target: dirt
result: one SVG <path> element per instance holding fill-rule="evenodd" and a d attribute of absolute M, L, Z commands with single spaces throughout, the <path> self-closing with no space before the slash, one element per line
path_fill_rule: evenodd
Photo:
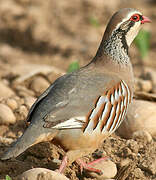
<path fill-rule="evenodd" d="M 78 61 L 81 66 L 87 64 L 95 54 L 101 39 L 108 20 L 115 11 L 123 7 L 133 7 L 139 10 L 152 19 L 152 23 L 143 27 L 151 32 L 150 51 L 148 57 L 142 62 L 138 51 L 133 44 L 130 50 L 135 76 L 139 77 L 145 67 L 151 67 L 156 69 L 156 62 L 154 58 L 156 57 L 156 32 L 154 27 L 156 27 L 156 4 L 154 0 L 141 0 L 130 2 L 123 0 L 109 1 L 109 3 L 101 0 L 97 1 L 91 0 L 78 1 L 66 0 L 57 1 L 51 0 L 44 1 L 40 0 L 1 0 L 0 11 L 0 75 L 1 81 L 8 86 L 15 94 L 14 98 L 17 103 L 17 107 L 13 111 L 16 117 L 16 123 L 12 125 L 0 125 L 0 136 L 3 140 L 0 139 L 0 155 L 8 148 L 12 141 L 16 140 L 22 133 L 27 126 L 25 121 L 30 105 L 26 104 L 25 99 L 28 96 L 35 98 L 41 93 L 40 89 L 45 89 L 47 85 L 51 83 L 62 74 L 67 71 L 69 64 L 74 61 Z M 101 152 L 105 155 L 109 156 L 117 166 L 118 172 L 115 179 L 122 180 L 131 180 L 136 179 L 145 180 L 156 179 L 156 139 L 154 136 L 151 142 L 141 139 L 124 139 L 114 134 L 106 140 L 98 151 L 87 157 L 94 159 L 101 156 Z M 59 167 L 55 159 L 62 159 L 64 152 L 61 148 L 56 146 L 51 143 L 41 143 L 29 149 L 16 159 L 5 161 L 0 161 L 0 179 L 5 178 L 6 175 L 13 177 L 33 167 L 42 167 L 54 170 Z M 96 178 L 88 177 L 84 171 L 81 175 L 78 165 L 74 163 L 65 170 L 65 175 L 71 179 L 75 180 L 82 179 L 87 180 Z M 38 72 L 22 81 L 14 81 L 20 77 L 24 77 L 24 71 L 28 65 L 28 69 L 34 65 L 53 67 L 57 71 L 50 71 L 45 68 L 47 72 L 42 72 L 41 68 Z M 33 90 L 31 84 L 35 78 L 44 79 L 43 86 Z M 92 25 L 91 20 L 96 18 L 99 24 L 98 26 Z M 20 74 L 16 69 L 19 64 L 23 69 Z M 6 103 L 6 98 L 1 98 L 0 102 Z M 35 89 L 39 86 L 33 86 Z"/>

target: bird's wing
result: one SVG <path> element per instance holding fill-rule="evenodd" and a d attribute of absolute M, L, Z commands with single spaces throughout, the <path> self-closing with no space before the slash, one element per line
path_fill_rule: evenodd
<path fill-rule="evenodd" d="M 64 121 L 54 124 L 55 121 L 51 120 L 54 118 L 46 117 L 48 118 L 44 120 L 47 122 L 47 127 L 53 128 L 61 130 L 62 129 L 70 129 L 79 128 L 83 129 L 83 132 L 88 134 L 89 133 L 99 132 L 104 133 L 108 132 L 110 134 L 114 132 L 119 126 L 123 120 L 126 114 L 128 106 L 129 105 L 131 101 L 132 95 L 131 91 L 126 83 L 122 80 L 121 80 L 113 86 L 107 90 L 106 90 L 96 98 L 94 102 L 92 101 L 93 106 L 92 107 L 90 106 L 87 112 L 83 115 L 72 116 L 72 117 Z"/>
<path fill-rule="evenodd" d="M 81 76 L 73 73 L 62 77 L 55 82 L 44 94 L 40 96 L 30 111 L 28 121 L 31 119 L 35 122 L 35 119 L 40 119 L 45 122 L 44 127 L 47 128 L 61 129 L 84 128 L 84 132 L 93 131 L 96 127 L 101 128 L 101 131 L 109 130 L 114 131 L 119 124 L 127 109 L 128 104 L 130 96 L 131 96 L 130 91 L 126 83 L 118 78 L 112 75 L 104 74 L 98 74 L 94 75 L 94 73 L 88 75 L 81 73 Z"/>
<path fill-rule="evenodd" d="M 28 114 L 27 117 L 26 121 L 29 122 L 35 121 L 34 118 L 38 116 L 39 119 L 41 116 L 41 119 L 50 112 L 52 112 L 49 110 L 53 110 L 54 111 L 57 107 L 59 102 L 59 107 L 65 106 L 68 101 L 68 97 L 66 97 L 66 99 L 62 96 L 58 95 L 57 97 L 57 90 L 59 95 L 62 88 L 61 89 L 61 84 L 68 75 L 64 75 L 59 78 L 43 92 L 37 99 L 30 109 Z M 62 105 L 61 103 L 62 101 Z"/>
<path fill-rule="evenodd" d="M 31 116 L 34 110 L 41 101 L 47 96 L 49 92 L 53 87 L 53 86 L 54 85 L 50 86 L 42 93 L 31 107 L 27 116 L 27 117 L 26 121 L 29 122 L 31 121 Z"/>

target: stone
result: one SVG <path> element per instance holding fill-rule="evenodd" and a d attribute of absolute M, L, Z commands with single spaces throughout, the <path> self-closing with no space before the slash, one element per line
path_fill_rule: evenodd
<path fill-rule="evenodd" d="M 143 171 L 139 168 L 135 168 L 134 170 L 135 178 L 137 179 L 141 179 L 145 176 L 144 175 Z"/>
<path fill-rule="evenodd" d="M 129 159 L 122 159 L 120 163 L 120 167 L 124 167 L 128 166 L 131 162 L 131 160 Z"/>
<path fill-rule="evenodd" d="M 10 144 L 14 142 L 14 139 L 10 138 L 0 137 L 0 142 L 4 144 Z"/>
<path fill-rule="evenodd" d="M 6 101 L 6 103 L 13 111 L 18 108 L 18 104 L 16 100 L 12 98 L 8 98 Z"/>
<path fill-rule="evenodd" d="M 64 70 L 63 72 L 62 70 L 52 66 L 35 64 L 30 64 L 30 63 L 28 64 L 23 64 L 15 65 L 17 66 L 13 68 L 12 67 L 11 72 L 15 75 L 19 77 L 15 79 L 13 83 L 17 85 L 18 84 L 20 84 L 27 80 L 40 74 L 44 76 L 46 76 L 50 73 L 53 72 L 53 73 L 62 75 L 64 74 Z"/>
<path fill-rule="evenodd" d="M 152 157 L 149 156 L 145 158 L 140 164 L 140 169 L 141 169 L 148 172 L 149 173 L 153 175 L 156 175 L 156 157 L 154 157 L 156 156 Z"/>
<path fill-rule="evenodd" d="M 70 180 L 67 177 L 62 174 L 59 173 L 45 168 L 35 168 L 31 169 L 25 172 L 20 175 L 19 175 L 14 179 L 17 180 Z"/>
<path fill-rule="evenodd" d="M 33 92 L 32 90 L 25 87 L 26 86 L 18 85 L 14 85 L 14 89 L 15 88 L 18 95 L 18 96 L 23 97 L 31 96 L 35 96 L 34 90 Z"/>
<path fill-rule="evenodd" d="M 14 95 L 14 93 L 11 88 L 10 88 L 1 81 L 0 82 L 0 97 L 2 97 L 6 98 L 10 97 Z"/>
<path fill-rule="evenodd" d="M 135 84 L 134 88 L 135 86 L 135 91 L 139 91 L 150 92 L 152 89 L 152 81 L 150 80 L 144 80 L 139 78 L 135 78 Z"/>
<path fill-rule="evenodd" d="M 28 110 L 26 106 L 25 105 L 21 105 L 18 110 L 19 115 L 20 113 L 21 120 L 26 119 L 26 118 L 28 114 Z"/>
<path fill-rule="evenodd" d="M 137 131 L 132 134 L 132 138 L 135 139 L 142 139 L 143 141 L 150 142 L 152 141 L 152 137 L 147 131 L 143 130 L 138 130 L 140 131 Z"/>
<path fill-rule="evenodd" d="M 9 107 L 6 105 L 1 103 L 0 106 L 0 124 L 14 124 L 16 122 L 16 118 L 14 114 L 10 108 L 11 107 Z"/>
<path fill-rule="evenodd" d="M 29 97 L 25 97 L 24 100 L 24 104 L 30 109 L 32 105 L 33 105 L 36 100 L 37 99 L 31 96 L 27 96 Z"/>
<path fill-rule="evenodd" d="M 115 176 L 117 173 L 117 168 L 115 163 L 109 160 L 103 160 L 103 161 L 95 163 L 95 164 L 90 167 L 93 167 L 101 170 L 103 174 L 101 175 L 99 175 L 96 173 L 88 171 L 89 174 L 93 177 L 99 180 L 107 179 L 111 179 L 111 178 L 115 177 Z"/>
<path fill-rule="evenodd" d="M 54 72 L 50 73 L 49 73 L 47 77 L 50 82 L 53 83 L 56 79 L 65 74 L 65 72 L 61 73 L 57 73 Z"/>
<path fill-rule="evenodd" d="M 41 76 L 37 76 L 39 77 L 35 77 L 32 81 L 30 85 L 30 89 L 31 89 L 37 93 L 37 95 L 39 95 L 45 91 L 49 86 L 50 84 L 46 79 Z"/>
<path fill-rule="evenodd" d="M 155 94 L 156 92 L 156 73 L 155 68 L 147 67 L 145 67 L 144 70 L 144 75 L 145 73 L 147 77 L 148 75 L 149 79 L 151 79 L 153 85 L 152 90 Z"/>
<path fill-rule="evenodd" d="M 130 105 L 125 119 L 120 126 L 116 132 L 122 137 L 125 138 L 132 138 L 133 133 L 137 131 L 147 131 L 151 136 L 155 136 L 156 134 L 156 123 L 155 119 L 156 115 L 156 103 L 151 102 L 142 100 L 133 100 L 133 103 Z M 150 140 L 147 137 L 148 141 Z"/>

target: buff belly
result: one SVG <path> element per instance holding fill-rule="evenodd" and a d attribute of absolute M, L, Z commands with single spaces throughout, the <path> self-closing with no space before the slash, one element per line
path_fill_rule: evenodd
<path fill-rule="evenodd" d="M 58 133 L 54 139 L 61 145 L 66 149 L 69 150 L 73 150 L 84 149 L 88 148 L 97 149 L 102 143 L 107 136 L 108 138 L 108 134 L 95 133 L 91 134 L 87 133 L 83 133 L 81 129 L 69 129 L 65 130 L 62 130 Z"/>

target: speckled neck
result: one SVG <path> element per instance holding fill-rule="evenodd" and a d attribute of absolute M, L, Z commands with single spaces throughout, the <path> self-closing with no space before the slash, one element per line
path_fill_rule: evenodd
<path fill-rule="evenodd" d="M 101 56 L 106 55 L 110 57 L 111 57 L 112 61 L 117 62 L 115 63 L 126 65 L 130 63 L 130 59 L 128 55 L 128 46 L 125 39 L 125 34 L 123 34 L 124 32 L 113 31 L 111 36 L 107 39 L 106 40 L 104 36 L 102 40 L 102 41 L 95 57 L 96 57 L 96 59 Z"/>

